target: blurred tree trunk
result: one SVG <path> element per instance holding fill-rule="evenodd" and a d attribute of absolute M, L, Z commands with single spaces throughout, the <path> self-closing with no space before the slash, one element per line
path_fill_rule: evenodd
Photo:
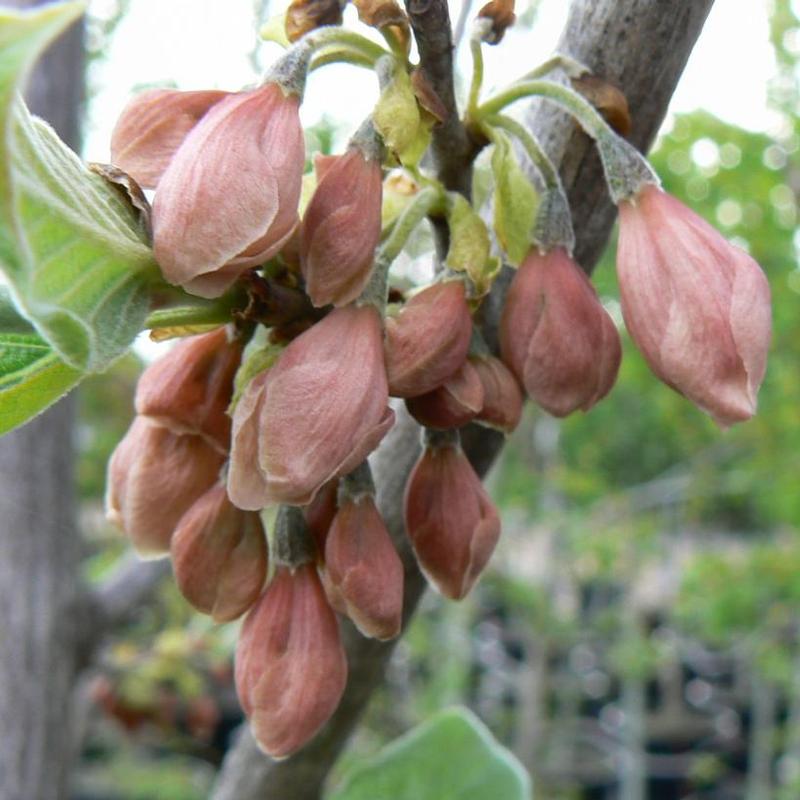
<path fill-rule="evenodd" d="M 83 626 L 79 577 L 80 542 L 76 525 L 73 474 L 74 397 L 68 397 L 30 423 L 0 439 L 0 688 L 0 797 L 5 800 L 56 800 L 66 797 L 75 744 L 72 734 L 72 697 L 82 646 Z M 33 112 L 47 119 L 72 149 L 78 149 L 84 88 L 83 23 L 77 23 L 49 49 L 30 77 L 26 98 Z M 25 8 L 41 4 L 39 0 L 11 0 L 10 5 Z"/>

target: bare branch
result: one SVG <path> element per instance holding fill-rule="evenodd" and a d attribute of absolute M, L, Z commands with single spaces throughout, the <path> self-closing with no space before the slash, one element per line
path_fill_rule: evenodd
<path fill-rule="evenodd" d="M 471 192 L 472 161 L 478 150 L 477 144 L 470 139 L 459 116 L 454 93 L 453 42 L 447 0 L 406 0 L 406 8 L 418 47 L 420 58 L 420 70 L 425 80 L 441 100 L 448 114 L 445 120 L 433 129 L 432 153 L 437 175 L 445 187 L 469 197 Z"/>

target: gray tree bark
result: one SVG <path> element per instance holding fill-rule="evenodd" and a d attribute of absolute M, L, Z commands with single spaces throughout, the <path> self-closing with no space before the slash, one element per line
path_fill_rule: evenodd
<path fill-rule="evenodd" d="M 68 397 L 28 424 L 0 439 L 0 674 L 0 797 L 4 800 L 59 800 L 66 796 L 74 745 L 71 734 L 72 692 L 82 649 L 81 593 L 78 578 L 80 543 L 76 526 L 73 481 L 73 398 Z M 27 93 L 28 106 L 37 114 L 47 119 L 74 150 L 79 144 L 84 81 L 83 28 L 79 22 L 49 49 L 31 76 Z M 40 4 L 29 0 L 12 0 L 11 5 L 24 8 Z"/>
<path fill-rule="evenodd" d="M 616 82 L 627 97 L 633 117 L 632 142 L 645 151 L 649 147 L 666 112 L 667 105 L 714 0 L 573 0 L 568 21 L 557 49 L 586 63 L 596 74 Z M 364 640 L 345 622 L 345 641 L 350 667 L 350 677 L 341 706 L 315 740 L 290 759 L 276 763 L 260 753 L 248 731 L 244 730 L 224 763 L 213 793 L 214 800 L 310 800 L 320 797 L 326 777 L 358 721 L 374 689 L 379 685 L 394 644 Z M 608 240 L 615 212 L 606 195 L 600 166 L 585 136 L 559 110 L 533 103 L 527 120 L 560 167 L 570 198 L 577 235 L 577 256 L 590 272 Z M 434 133 L 433 151 L 437 172 L 447 187 L 465 192 L 476 147 L 458 121 L 452 90 L 452 40 L 445 0 L 405 0 L 418 45 L 423 71 L 451 114 Z M 406 567 L 406 617 L 413 613 L 424 586 L 403 531 L 402 502 L 404 484 L 417 452 L 418 430 L 405 419 L 385 442 L 376 457 L 376 479 L 381 509 Z M 485 474 L 502 444 L 500 438 L 483 429 L 468 430 L 462 440 L 479 473 Z M 483 323 L 490 333 L 496 326 L 505 288 L 499 280 L 490 302 L 483 305 Z"/>

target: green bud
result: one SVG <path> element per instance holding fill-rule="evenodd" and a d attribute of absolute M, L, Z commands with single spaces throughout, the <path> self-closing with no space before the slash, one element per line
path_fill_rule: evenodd
<path fill-rule="evenodd" d="M 509 137 L 496 129 L 493 133 L 494 150 L 491 159 L 491 166 L 494 178 L 494 229 L 499 243 L 511 264 L 518 266 L 530 250 L 533 228 L 539 204 L 539 196 L 529 177 L 525 174 L 518 161 Z"/>
<path fill-rule="evenodd" d="M 486 225 L 467 200 L 457 193 L 448 193 L 448 206 L 447 219 L 450 232 L 450 245 L 445 262 L 447 267 L 456 272 L 466 273 L 472 282 L 475 294 L 481 296 L 487 293 L 491 287 L 492 282 L 500 267 L 498 260 L 490 256 L 490 238 Z"/>

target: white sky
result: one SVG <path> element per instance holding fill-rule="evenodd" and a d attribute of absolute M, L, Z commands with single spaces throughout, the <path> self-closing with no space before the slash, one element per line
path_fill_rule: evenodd
<path fill-rule="evenodd" d="M 133 0 L 129 13 L 118 28 L 106 60 L 97 65 L 93 74 L 94 100 L 90 107 L 85 154 L 89 160 L 108 161 L 108 143 L 113 123 L 130 95 L 141 85 L 171 83 L 182 89 L 213 88 L 237 90 L 255 79 L 248 55 L 254 44 L 253 0 Z M 766 103 L 766 86 L 775 66 L 768 40 L 767 0 L 717 0 L 671 104 L 672 112 L 704 108 L 727 121 L 750 129 L 769 130 L 774 123 Z M 343 125 L 343 136 L 368 113 L 377 95 L 375 78 L 365 70 L 338 65 L 320 71 L 311 78 L 303 108 L 304 123 L 312 123 L 325 114 Z M 500 85 L 532 68 L 552 52 L 566 16 L 567 0 L 542 0 L 539 18 L 532 32 L 511 30 L 500 47 L 486 49 L 486 86 Z M 110 0 L 91 0 L 91 5 L 99 10 Z M 460 0 L 451 1 L 453 19 L 457 16 Z M 467 53 L 462 52 L 461 64 L 469 68 Z"/>

